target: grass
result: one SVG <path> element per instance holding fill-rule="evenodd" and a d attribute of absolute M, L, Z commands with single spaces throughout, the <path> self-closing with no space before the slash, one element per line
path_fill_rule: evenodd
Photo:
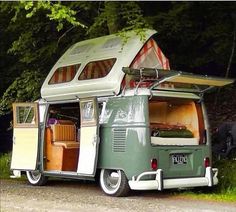
<path fill-rule="evenodd" d="M 0 179 L 7 179 L 9 178 L 11 173 L 10 169 L 10 165 L 11 155 L 9 152 L 8 154 L 6 153 L 4 154 L 0 154 Z"/>
<path fill-rule="evenodd" d="M 236 161 L 234 160 L 229 160 L 223 159 L 225 160 L 216 161 L 213 166 L 218 168 L 219 170 L 218 177 L 219 181 L 218 185 L 212 188 L 207 187 L 201 188 L 196 188 L 190 191 L 181 192 L 181 193 L 177 192 L 178 197 L 179 196 L 190 197 L 194 199 L 202 199 L 214 201 L 219 201 L 236 202 Z"/>
<path fill-rule="evenodd" d="M 190 190 L 183 191 L 183 190 L 179 191 L 173 190 L 171 193 L 176 196 L 181 197 L 195 199 L 200 199 L 213 201 L 236 202 L 236 161 L 224 160 L 220 160 L 222 161 L 217 161 L 214 165 L 215 168 L 216 166 L 219 170 L 219 174 L 218 176 L 219 180 L 219 184 L 216 186 L 212 188 L 207 187 L 201 188 L 197 188 Z M 11 174 L 10 167 L 11 154 L 10 153 L 8 154 L 0 154 L 0 179 L 9 179 Z"/>
<path fill-rule="evenodd" d="M 224 191 L 233 190 L 236 188 L 236 161 L 234 160 L 227 160 L 226 159 L 218 161 L 213 165 L 219 169 L 219 173 L 218 177 L 219 179 L 219 183 L 218 187 L 220 191 Z"/>
<path fill-rule="evenodd" d="M 196 188 L 190 191 L 187 191 L 175 192 L 175 195 L 179 197 L 195 199 L 202 200 L 214 201 L 231 202 L 236 202 L 236 188 L 232 188 L 220 190 L 219 191 L 218 186 L 213 188 L 205 188 L 199 189 Z"/>

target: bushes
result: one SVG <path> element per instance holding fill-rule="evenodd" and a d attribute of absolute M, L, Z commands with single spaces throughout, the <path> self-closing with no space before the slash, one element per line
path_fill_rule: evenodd
<path fill-rule="evenodd" d="M 11 155 L 9 152 L 8 154 L 6 153 L 4 154 L 0 154 L 0 176 L 1 180 L 3 178 L 9 178 L 11 173 L 10 171 L 10 167 Z"/>
<path fill-rule="evenodd" d="M 218 168 L 219 169 L 218 180 L 219 178 L 219 183 L 217 187 L 217 189 L 221 192 L 225 192 L 229 190 L 232 190 L 236 188 L 236 161 L 234 160 L 228 160 L 225 159 L 215 162 L 214 166 Z"/>

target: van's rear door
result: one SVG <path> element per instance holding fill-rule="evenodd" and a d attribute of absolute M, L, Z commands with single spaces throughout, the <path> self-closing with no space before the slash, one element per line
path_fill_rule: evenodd
<path fill-rule="evenodd" d="M 229 79 L 217 77 L 198 75 L 186 72 L 171 70 L 156 69 L 150 68 L 134 69 L 126 67 L 122 69 L 124 73 L 130 75 L 133 80 L 138 81 L 139 81 L 138 85 L 142 85 L 143 84 L 139 82 L 151 81 L 153 83 L 151 83 L 149 88 L 154 90 L 158 89 L 181 91 L 198 92 L 202 92 L 206 91 L 210 87 L 216 87 L 214 86 L 221 87 L 230 84 L 234 82 L 234 79 Z M 170 87 L 168 89 L 168 86 L 166 86 L 162 85 L 168 83 L 172 83 Z M 181 85 L 182 86 L 178 87 L 180 83 Z"/>
<path fill-rule="evenodd" d="M 14 103 L 13 106 L 13 127 L 14 125 L 13 134 L 13 147 L 11 165 L 11 170 L 35 170 L 37 161 L 38 151 L 39 131 L 38 127 L 39 123 L 38 118 L 38 103 Z"/>

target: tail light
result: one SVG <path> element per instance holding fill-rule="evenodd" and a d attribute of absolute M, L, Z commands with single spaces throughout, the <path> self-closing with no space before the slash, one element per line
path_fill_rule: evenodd
<path fill-rule="evenodd" d="M 210 165 L 210 159 L 211 158 L 208 157 L 204 158 L 204 162 L 205 168 L 209 167 Z"/>
<path fill-rule="evenodd" d="M 157 170 L 158 168 L 157 158 L 156 160 L 155 158 L 151 160 L 151 166 L 152 170 Z"/>

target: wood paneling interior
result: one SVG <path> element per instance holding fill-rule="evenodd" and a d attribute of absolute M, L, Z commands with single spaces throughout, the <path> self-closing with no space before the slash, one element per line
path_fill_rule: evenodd
<path fill-rule="evenodd" d="M 201 104 L 196 104 L 197 114 L 198 114 L 199 126 L 199 131 L 200 139 L 199 143 L 202 144 L 205 142 L 206 144 L 207 140 L 206 142 L 207 137 L 206 139 L 205 129 L 204 120 L 203 113 L 202 109 Z"/>
<path fill-rule="evenodd" d="M 157 102 L 150 102 L 149 107 L 149 117 L 150 123 L 159 124 L 171 125 L 175 125 L 184 126 L 193 133 L 194 137 L 195 138 L 199 138 L 199 127 L 197 110 L 194 102 L 193 101 L 181 103 L 181 104 L 177 103 L 165 102 L 159 102 L 155 101 Z"/>
<path fill-rule="evenodd" d="M 46 128 L 45 141 L 46 139 L 46 151 L 45 149 L 46 157 L 46 170 L 52 170 L 71 171 L 75 171 L 77 170 L 79 151 L 79 142 L 76 142 L 76 127 L 73 125 L 62 125 L 58 124 Z"/>
<path fill-rule="evenodd" d="M 52 138 L 54 142 L 64 142 L 66 144 L 68 142 L 76 142 L 76 129 L 75 125 L 68 125 L 54 124 L 56 125 L 52 125 L 51 127 L 53 134 L 53 138 Z"/>

